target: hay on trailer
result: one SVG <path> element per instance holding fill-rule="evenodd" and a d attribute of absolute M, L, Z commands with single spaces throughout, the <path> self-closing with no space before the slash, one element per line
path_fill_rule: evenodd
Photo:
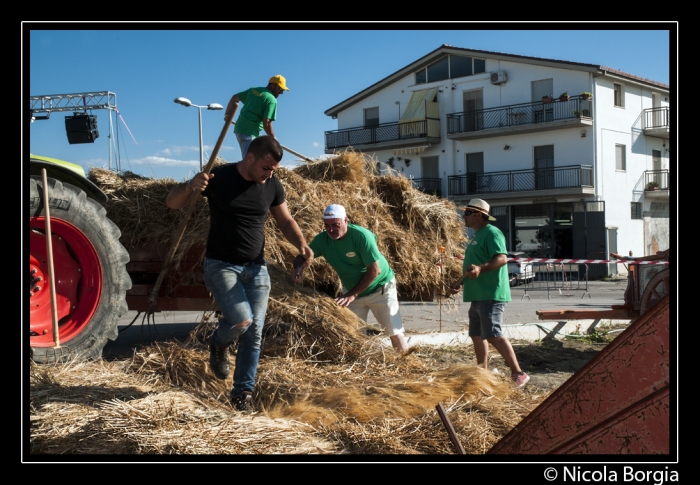
<path fill-rule="evenodd" d="M 432 298 L 433 294 L 444 295 L 447 284 L 461 275 L 461 264 L 451 257 L 463 255 L 465 240 L 463 226 L 454 204 L 442 198 L 426 194 L 413 187 L 410 181 L 391 172 L 385 175 L 376 174 L 376 160 L 359 152 L 347 151 L 328 158 L 289 170 L 281 167 L 277 174 L 285 189 L 289 210 L 308 241 L 323 230 L 322 210 L 330 203 L 340 203 L 346 207 L 351 222 L 366 227 L 377 235 L 379 248 L 394 269 L 401 294 L 411 298 Z M 111 197 L 107 205 L 108 215 L 122 231 L 121 241 L 129 251 L 139 244 L 150 243 L 168 246 L 186 211 L 167 209 L 164 199 L 177 182 L 172 179 L 151 179 L 133 176 L 121 176 L 109 170 L 93 168 L 88 176 Z M 196 245 L 203 248 L 208 232 L 208 211 L 205 198 L 200 198 L 178 246 L 173 265 L 177 265 L 183 254 Z M 265 224 L 266 258 L 291 272 L 292 262 L 298 251 L 286 240 L 270 216 Z M 323 258 L 305 272 L 305 283 L 334 294 L 340 290 L 340 282 L 336 274 Z M 443 261 L 444 271 L 440 274 L 437 265 L 440 260 L 439 247 L 445 248 Z M 217 164 L 225 162 L 219 157 Z"/>

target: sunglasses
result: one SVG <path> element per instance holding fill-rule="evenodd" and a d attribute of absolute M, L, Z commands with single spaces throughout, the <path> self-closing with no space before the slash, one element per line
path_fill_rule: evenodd
<path fill-rule="evenodd" d="M 463 215 L 463 217 L 467 217 L 476 212 L 478 211 L 468 210 L 464 210 Z"/>

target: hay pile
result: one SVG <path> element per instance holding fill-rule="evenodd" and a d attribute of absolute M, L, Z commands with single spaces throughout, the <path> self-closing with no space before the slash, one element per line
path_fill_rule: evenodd
<path fill-rule="evenodd" d="M 545 398 L 513 389 L 501 378 L 472 365 L 437 365 L 433 349 L 414 347 L 410 355 L 369 351 L 351 365 L 324 364 L 283 357 L 260 359 L 256 405 L 262 412 L 251 417 L 234 412 L 227 400 L 231 380 L 217 381 L 205 367 L 209 352 L 203 343 L 161 342 L 136 349 L 132 359 L 112 362 L 102 361 L 30 366 L 30 455 L 67 455 L 148 455 L 367 454 L 455 454 L 447 433 L 434 407 L 442 402 L 466 454 L 484 454 Z"/>

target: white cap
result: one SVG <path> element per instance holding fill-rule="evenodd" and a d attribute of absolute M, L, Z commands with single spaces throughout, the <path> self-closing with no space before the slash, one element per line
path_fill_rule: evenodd
<path fill-rule="evenodd" d="M 342 205 L 334 204 L 330 204 L 324 211 L 323 219 L 343 219 L 346 217 L 346 213 L 345 209 Z"/>

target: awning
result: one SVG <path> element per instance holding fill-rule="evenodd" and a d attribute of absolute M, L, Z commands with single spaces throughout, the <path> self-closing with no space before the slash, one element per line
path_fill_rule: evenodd
<path fill-rule="evenodd" d="M 409 147 L 399 148 L 393 150 L 393 155 L 398 155 L 417 154 L 422 152 L 431 147 L 429 143 L 428 145 L 413 146 Z"/>
<path fill-rule="evenodd" d="M 426 119 L 426 103 L 432 103 L 438 93 L 438 87 L 428 89 L 416 91 L 412 93 L 410 100 L 401 117 L 400 122 L 422 121 Z"/>

